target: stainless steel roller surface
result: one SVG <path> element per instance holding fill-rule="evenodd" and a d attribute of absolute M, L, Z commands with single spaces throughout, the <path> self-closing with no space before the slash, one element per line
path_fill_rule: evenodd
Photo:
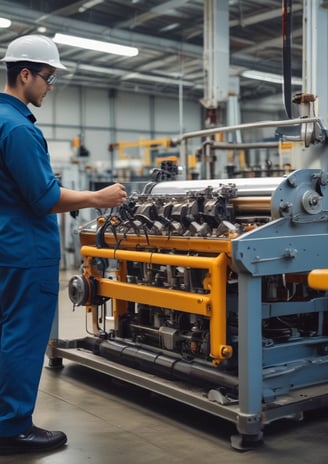
<path fill-rule="evenodd" d="M 158 183 L 152 188 L 150 194 L 155 196 L 160 195 L 168 195 L 172 196 L 177 195 L 184 195 L 188 192 L 195 191 L 193 192 L 204 190 L 209 187 L 213 188 L 213 190 L 219 189 L 223 185 L 231 184 L 236 186 L 238 191 L 238 196 L 245 196 L 249 197 L 256 196 L 271 196 L 278 186 L 283 180 L 285 178 L 279 177 L 267 177 L 265 178 L 247 178 L 225 179 L 196 180 L 172 181 Z"/>

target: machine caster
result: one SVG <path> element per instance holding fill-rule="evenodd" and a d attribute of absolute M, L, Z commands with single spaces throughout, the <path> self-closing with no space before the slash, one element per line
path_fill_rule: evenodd
<path fill-rule="evenodd" d="M 46 366 L 50 369 L 62 369 L 64 367 L 63 364 L 63 358 L 49 358 L 48 366 Z"/>
<path fill-rule="evenodd" d="M 257 448 L 263 444 L 263 433 L 261 432 L 253 435 L 243 434 L 232 435 L 230 439 L 232 448 L 233 448 L 239 451 L 248 451 L 253 450 Z"/>

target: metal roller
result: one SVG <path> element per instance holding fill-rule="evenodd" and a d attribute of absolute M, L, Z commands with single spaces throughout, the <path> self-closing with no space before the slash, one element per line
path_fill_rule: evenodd
<path fill-rule="evenodd" d="M 284 178 L 280 177 L 273 177 L 271 178 L 249 178 L 223 179 L 202 180 L 184 181 L 171 181 L 159 183 L 153 186 L 150 193 L 152 195 L 167 195 L 171 196 L 178 195 L 184 195 L 190 191 L 195 192 L 204 190 L 209 187 L 213 188 L 213 190 L 219 189 L 222 185 L 229 184 L 234 184 L 237 188 L 238 192 L 238 196 L 249 196 L 247 197 L 256 196 L 267 196 L 271 197 L 272 194 Z"/>

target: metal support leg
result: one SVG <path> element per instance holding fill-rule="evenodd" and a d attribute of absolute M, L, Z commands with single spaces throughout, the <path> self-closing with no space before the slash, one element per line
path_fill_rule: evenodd
<path fill-rule="evenodd" d="M 53 369 L 61 369 L 63 366 L 63 359 L 58 357 L 53 357 L 51 347 L 56 345 L 57 341 L 59 337 L 59 314 L 58 305 L 57 308 L 54 319 L 52 327 L 49 341 L 47 351 L 47 355 L 49 359 L 49 362 L 47 367 Z"/>
<path fill-rule="evenodd" d="M 239 273 L 239 311 L 238 322 L 239 392 L 239 402 L 240 410 L 237 421 L 237 429 L 240 434 L 240 437 L 232 437 L 232 447 L 243 450 L 253 448 L 261 443 L 262 437 L 261 427 L 262 397 L 262 365 L 261 306 L 261 277 L 253 277 L 249 274 Z"/>

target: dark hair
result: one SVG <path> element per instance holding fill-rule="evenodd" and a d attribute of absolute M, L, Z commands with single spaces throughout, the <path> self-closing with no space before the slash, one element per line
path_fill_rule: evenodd
<path fill-rule="evenodd" d="M 6 63 L 7 71 L 7 81 L 10 86 L 16 85 L 15 84 L 18 76 L 21 70 L 25 68 L 31 70 L 32 74 L 36 74 L 40 72 L 42 69 L 44 65 L 43 63 L 37 63 L 26 61 L 21 61 L 17 62 L 8 62 Z"/>

